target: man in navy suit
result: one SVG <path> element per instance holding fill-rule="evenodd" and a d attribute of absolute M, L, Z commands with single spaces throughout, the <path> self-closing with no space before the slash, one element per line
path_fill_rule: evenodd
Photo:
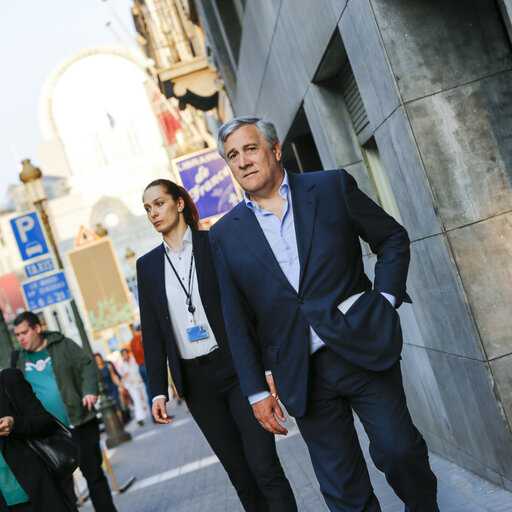
<path fill-rule="evenodd" d="M 344 169 L 294 175 L 283 170 L 281 147 L 273 124 L 257 117 L 241 117 L 228 122 L 219 129 L 218 150 L 227 162 L 234 177 L 245 192 L 243 201 L 214 225 L 210 233 L 218 275 L 229 342 L 243 392 L 247 396 L 260 423 L 271 432 L 284 435 L 288 432 L 277 420 L 285 421 L 273 388 L 269 390 L 265 373 L 271 371 L 278 396 L 296 421 L 307 446 L 327 505 L 331 511 L 370 512 L 381 511 L 374 493 L 354 427 L 352 410 L 358 415 L 370 439 L 370 453 L 377 468 L 384 472 L 390 485 L 410 512 L 437 512 L 436 479 L 430 469 L 426 444 L 412 422 L 407 407 L 401 378 L 400 359 L 402 340 L 400 321 L 395 309 L 404 301 L 411 302 L 405 290 L 409 259 L 409 241 L 406 230 L 361 191 L 352 177 Z M 377 256 L 373 286 L 364 272 L 359 237 L 366 241 Z"/>

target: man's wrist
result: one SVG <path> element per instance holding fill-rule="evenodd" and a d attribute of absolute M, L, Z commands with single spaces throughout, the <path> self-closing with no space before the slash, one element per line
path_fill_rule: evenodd
<path fill-rule="evenodd" d="M 154 402 L 159 399 L 160 399 L 164 398 L 167 403 L 168 399 L 166 395 L 158 395 L 152 398 L 152 402 Z"/>
<path fill-rule="evenodd" d="M 271 396 L 270 392 L 267 389 L 266 391 L 262 391 L 251 395 L 250 394 L 248 398 L 250 405 L 254 405 L 256 403 L 265 399 L 270 396 Z"/>

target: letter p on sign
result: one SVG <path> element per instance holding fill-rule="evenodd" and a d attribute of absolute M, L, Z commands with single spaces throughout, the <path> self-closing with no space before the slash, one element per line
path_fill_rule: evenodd
<path fill-rule="evenodd" d="M 29 239 L 28 240 L 27 232 L 31 231 L 35 227 L 35 223 L 33 218 L 29 216 L 26 216 L 15 219 L 16 227 L 18 231 L 20 238 L 23 243 L 27 243 Z"/>

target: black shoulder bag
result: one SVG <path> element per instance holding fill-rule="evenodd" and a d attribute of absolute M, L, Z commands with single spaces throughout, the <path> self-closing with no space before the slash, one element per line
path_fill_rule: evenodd
<path fill-rule="evenodd" d="M 70 476 L 79 465 L 79 448 L 67 427 L 55 417 L 49 413 L 56 426 L 55 430 L 47 437 L 31 438 L 27 438 L 23 441 L 43 460 L 51 475 L 58 481 Z M 18 416 L 23 416 L 14 399 L 2 381 L 3 392 Z"/>

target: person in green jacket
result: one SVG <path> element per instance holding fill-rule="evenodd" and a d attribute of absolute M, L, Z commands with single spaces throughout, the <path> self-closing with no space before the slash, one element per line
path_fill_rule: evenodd
<path fill-rule="evenodd" d="M 98 382 L 94 362 L 76 343 L 59 332 L 43 331 L 38 316 L 31 312 L 23 312 L 14 319 L 14 332 L 22 347 L 13 358 L 14 365 L 23 371 L 27 380 L 31 385 L 37 397 L 48 411 L 69 427 L 80 448 L 80 468 L 87 482 L 92 503 L 97 512 L 116 512 L 106 477 L 101 467 L 102 457 L 99 442 L 99 429 L 94 405 L 98 398 Z M 71 479 L 63 484 L 67 492 L 74 497 L 73 483 Z"/>

